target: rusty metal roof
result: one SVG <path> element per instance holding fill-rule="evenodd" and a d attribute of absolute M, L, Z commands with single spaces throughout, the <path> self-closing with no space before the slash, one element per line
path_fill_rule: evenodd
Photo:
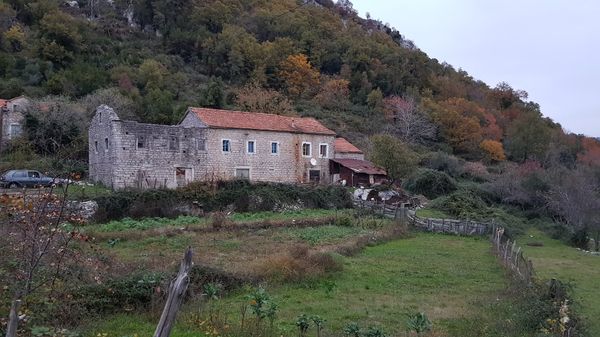
<path fill-rule="evenodd" d="M 331 159 L 332 161 L 337 163 L 357 173 L 371 174 L 378 175 L 385 175 L 387 174 L 385 170 L 377 166 L 370 162 L 365 160 L 351 159 Z"/>

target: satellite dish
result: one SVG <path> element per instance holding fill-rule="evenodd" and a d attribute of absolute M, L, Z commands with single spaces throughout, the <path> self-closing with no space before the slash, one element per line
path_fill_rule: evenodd
<path fill-rule="evenodd" d="M 313 167 L 317 165 L 317 160 L 315 158 L 311 158 L 310 161 L 311 166 L 313 166 Z"/>

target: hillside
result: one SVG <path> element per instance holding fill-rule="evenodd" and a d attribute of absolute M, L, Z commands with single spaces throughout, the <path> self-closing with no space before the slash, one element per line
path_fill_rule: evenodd
<path fill-rule="evenodd" d="M 504 83 L 493 88 L 462 71 L 429 57 L 394 29 L 374 20 L 359 18 L 349 2 L 313 1 L 302 2 L 161 0 L 64 2 L 56 0 L 8 0 L 0 5 L 0 97 L 60 95 L 84 105 L 84 115 L 98 102 L 111 104 L 131 117 L 147 122 L 170 123 L 178 121 L 187 106 L 228 107 L 317 117 L 339 133 L 364 146 L 368 146 L 367 136 L 382 132 L 390 132 L 406 142 L 454 153 L 469 159 L 503 160 L 505 154 L 510 160 L 523 161 L 530 156 L 542 161 L 549 149 L 572 164 L 582 150 L 581 137 L 564 135 L 559 125 L 542 116 L 537 104 L 527 101 L 527 94 Z M 420 128 L 407 128 L 416 119 Z M 76 126 L 84 133 L 85 124 Z"/>

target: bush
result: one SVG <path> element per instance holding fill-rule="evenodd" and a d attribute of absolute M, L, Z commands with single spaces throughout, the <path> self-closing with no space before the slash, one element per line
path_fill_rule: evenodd
<path fill-rule="evenodd" d="M 470 191 L 464 190 L 459 190 L 447 196 L 441 197 L 432 201 L 431 207 L 442 211 L 447 214 L 451 215 L 458 218 L 465 218 L 478 219 L 486 216 L 487 210 L 487 205 L 481 198 Z"/>
<path fill-rule="evenodd" d="M 443 195 L 449 194 L 457 189 L 457 182 L 446 173 L 429 169 L 422 169 L 408 179 L 404 185 L 404 188 L 415 194 L 421 194 L 430 199 L 433 199 Z"/>
<path fill-rule="evenodd" d="M 147 307 L 155 294 L 157 287 L 160 287 L 166 275 L 157 273 L 151 273 L 149 274 L 135 275 L 117 279 L 110 280 L 102 284 L 91 284 L 80 287 L 73 292 L 73 298 L 76 304 L 87 312 L 101 314 L 119 311 L 125 308 L 140 308 Z"/>
<path fill-rule="evenodd" d="M 178 206 L 182 204 L 197 203 L 205 211 L 221 211 L 227 208 L 232 208 L 239 212 L 280 211 L 292 209 L 317 208 L 321 209 L 344 208 L 349 208 L 353 206 L 350 194 L 346 188 L 339 186 L 302 186 L 287 184 L 265 183 L 253 183 L 243 180 L 219 182 L 215 185 L 197 182 L 180 189 L 174 190 L 161 189 L 140 191 L 129 190 L 117 191 L 109 195 L 96 198 L 99 207 L 96 217 L 96 222 L 103 222 L 120 219 L 124 217 L 138 218 L 147 217 L 176 217 L 182 214 Z"/>
<path fill-rule="evenodd" d="M 421 162 L 421 164 L 430 169 L 440 171 L 446 173 L 452 177 L 457 178 L 464 174 L 464 161 L 456 157 L 443 152 L 432 152 L 425 157 Z"/>

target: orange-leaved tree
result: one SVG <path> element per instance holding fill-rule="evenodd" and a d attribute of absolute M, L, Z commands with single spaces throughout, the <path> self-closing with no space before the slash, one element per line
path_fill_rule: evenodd
<path fill-rule="evenodd" d="M 320 83 L 319 79 L 320 75 L 319 71 L 312 67 L 306 55 L 302 54 L 297 54 L 293 55 L 289 55 L 280 65 L 280 69 L 278 74 L 284 85 L 289 95 L 295 97 L 303 97 L 311 95 L 316 89 Z"/>
<path fill-rule="evenodd" d="M 503 145 L 499 141 L 487 139 L 481 142 L 479 146 L 482 149 L 488 160 L 497 162 L 506 160 L 506 158 L 503 147 Z"/>

